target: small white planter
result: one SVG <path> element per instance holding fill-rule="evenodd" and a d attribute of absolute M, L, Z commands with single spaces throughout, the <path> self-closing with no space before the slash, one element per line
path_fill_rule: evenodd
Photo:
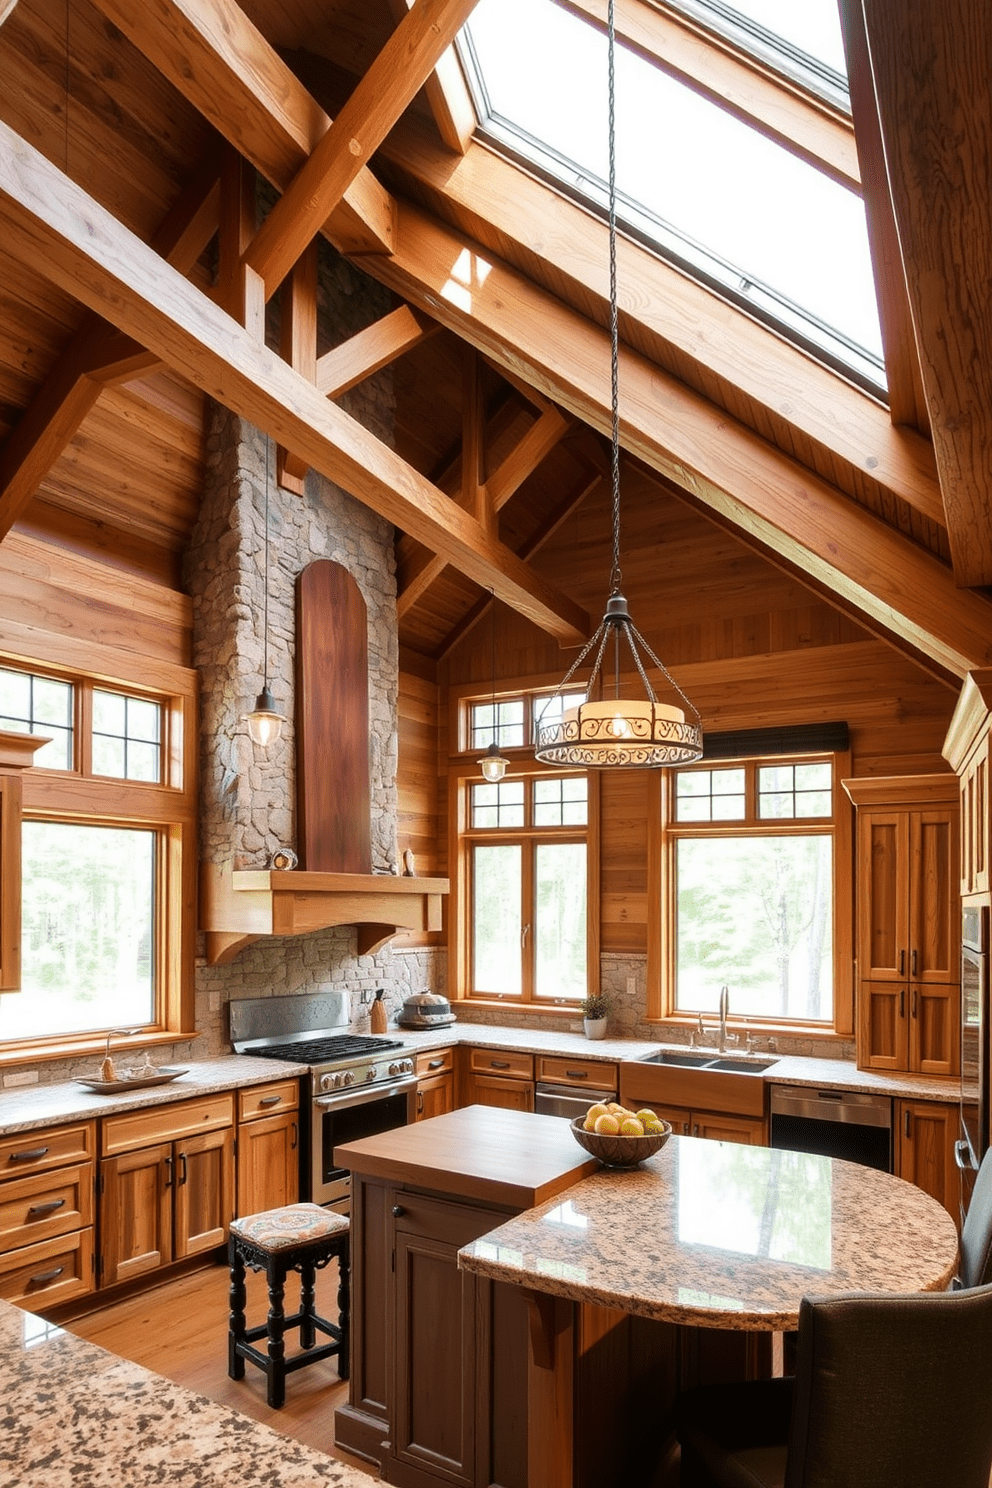
<path fill-rule="evenodd" d="M 604 1015 L 603 1017 L 595 1019 L 584 1018 L 583 1023 L 585 1035 L 588 1039 L 595 1040 L 599 1040 L 605 1038 L 607 1030 L 608 1019 Z"/>

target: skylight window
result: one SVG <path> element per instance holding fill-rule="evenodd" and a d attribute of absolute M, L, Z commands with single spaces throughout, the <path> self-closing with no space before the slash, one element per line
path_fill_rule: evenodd
<path fill-rule="evenodd" d="M 673 0 L 677 7 L 740 46 L 849 112 L 846 63 L 837 0 Z"/>
<path fill-rule="evenodd" d="M 625 231 L 878 394 L 885 390 L 881 341 L 863 205 L 859 196 L 624 46 L 618 44 L 616 95 L 618 218 Z M 606 38 L 598 29 L 548 0 L 480 0 L 467 29 L 469 59 L 483 136 L 521 158 L 587 206 L 604 212 L 607 199 L 607 119 Z M 741 9 L 783 9 L 768 0 L 741 0 Z"/>

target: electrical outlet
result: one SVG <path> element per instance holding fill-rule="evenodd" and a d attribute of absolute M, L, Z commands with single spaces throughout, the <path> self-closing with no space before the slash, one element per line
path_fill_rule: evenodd
<path fill-rule="evenodd" d="M 627 994 L 632 996 L 636 994 L 636 976 L 627 976 L 626 983 L 626 988 Z"/>

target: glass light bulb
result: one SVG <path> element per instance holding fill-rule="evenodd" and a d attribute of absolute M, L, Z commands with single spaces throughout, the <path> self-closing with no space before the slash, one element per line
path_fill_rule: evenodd
<path fill-rule="evenodd" d="M 504 777 L 509 762 L 500 755 L 498 747 L 494 741 L 489 747 L 479 763 L 484 778 L 491 783 L 496 783 Z"/>
<path fill-rule="evenodd" d="M 266 685 L 258 696 L 253 710 L 246 717 L 250 735 L 254 743 L 264 748 L 276 742 L 280 737 L 285 717 L 278 710 L 271 692 Z"/>
<path fill-rule="evenodd" d="M 630 731 L 627 719 L 622 714 L 617 713 L 610 722 L 609 727 L 609 731 L 615 738 L 622 738 L 627 736 Z"/>

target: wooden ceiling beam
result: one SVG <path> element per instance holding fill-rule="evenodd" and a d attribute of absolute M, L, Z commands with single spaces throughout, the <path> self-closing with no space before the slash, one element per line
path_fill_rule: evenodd
<path fill-rule="evenodd" d="M 618 276 L 621 287 L 621 335 L 627 339 L 650 337 L 697 364 L 703 377 L 714 376 L 741 392 L 773 417 L 783 417 L 802 434 L 934 522 L 943 524 L 944 512 L 932 446 L 912 427 L 894 427 L 885 407 L 663 260 L 621 236 L 618 242 Z M 588 311 L 589 304 L 600 306 L 604 324 L 608 311 L 607 228 L 595 217 L 491 150 L 475 144 L 457 161 L 439 149 L 415 120 L 403 120 L 384 145 L 384 154 L 437 200 L 445 217 L 471 235 L 475 221 L 495 252 L 525 264 L 532 258 L 560 296 Z"/>
<path fill-rule="evenodd" d="M 992 608 L 982 597 L 959 590 L 949 569 L 933 556 L 648 360 L 623 345 L 621 349 L 621 440 L 624 448 L 801 569 L 826 592 L 838 593 L 875 623 L 929 656 L 949 673 L 959 676 L 992 660 Z M 397 254 L 375 263 L 375 276 L 539 389 L 579 418 L 608 434 L 610 417 L 609 350 L 606 332 L 411 204 L 400 205 Z"/>
<path fill-rule="evenodd" d="M 332 123 L 233 0 L 150 0 L 137 6 L 130 0 L 95 0 L 97 7 L 219 131 L 281 191 L 289 186 Z M 366 167 L 360 169 L 321 228 L 340 251 L 355 254 L 390 253 L 394 231 L 392 198 Z"/>
<path fill-rule="evenodd" d="M 312 240 L 295 263 L 283 286 L 280 308 L 280 326 L 281 354 L 286 362 L 310 383 L 315 384 L 316 374 L 318 269 L 316 240 Z M 277 446 L 277 482 L 301 497 L 304 493 L 304 482 L 308 467 L 304 461 L 282 446 Z"/>
<path fill-rule="evenodd" d="M 864 17 L 888 175 L 930 418 L 955 577 L 961 586 L 992 585 L 992 329 L 988 287 L 992 279 L 992 193 L 988 168 L 992 147 L 992 96 L 988 85 L 992 61 L 992 13 L 987 5 L 948 6 L 941 0 L 904 0 L 896 7 L 883 0 L 864 0 Z"/>
<path fill-rule="evenodd" d="M 0 450 L 0 542 L 29 505 L 40 485 L 92 409 L 105 386 L 130 379 L 157 365 L 159 359 L 98 315 L 87 315 Z M 152 244 L 181 274 L 190 272 L 216 231 L 219 208 L 219 155 L 209 152 L 162 221 Z"/>
<path fill-rule="evenodd" d="M 477 124 L 474 106 L 454 47 L 449 47 L 438 60 L 435 70 L 425 83 L 425 95 L 442 141 L 448 149 L 460 154 L 467 149 Z M 395 20 L 399 20 L 412 4 L 414 0 L 389 0 L 390 9 Z"/>
<path fill-rule="evenodd" d="M 840 111 L 764 65 L 676 10 L 646 5 L 640 0 L 620 0 L 616 7 L 616 32 L 618 40 L 665 72 L 847 187 L 860 190 L 860 172 L 852 122 Z M 563 7 L 605 31 L 607 24 L 607 0 L 559 0 Z"/>
<path fill-rule="evenodd" d="M 838 0 L 848 68 L 848 78 L 863 184 L 863 195 L 885 361 L 891 422 L 908 425 L 929 436 L 929 420 L 922 385 L 919 359 L 887 175 L 866 38 L 861 0 Z"/>
<path fill-rule="evenodd" d="M 440 327 L 432 318 L 402 305 L 317 359 L 314 383 L 327 398 L 335 399 L 439 332 Z"/>
<path fill-rule="evenodd" d="M 415 0 L 369 69 L 263 223 L 246 252 L 246 260 L 264 281 L 266 299 L 270 298 L 413 98 L 432 72 L 478 0 Z"/>
<path fill-rule="evenodd" d="M 6 250 L 100 314 L 104 314 L 202 390 L 254 424 L 381 515 L 446 556 L 462 573 L 484 586 L 566 646 L 583 641 L 590 621 L 583 609 L 532 570 L 380 440 L 327 399 L 161 259 L 9 127 L 0 122 L 0 225 Z"/>

